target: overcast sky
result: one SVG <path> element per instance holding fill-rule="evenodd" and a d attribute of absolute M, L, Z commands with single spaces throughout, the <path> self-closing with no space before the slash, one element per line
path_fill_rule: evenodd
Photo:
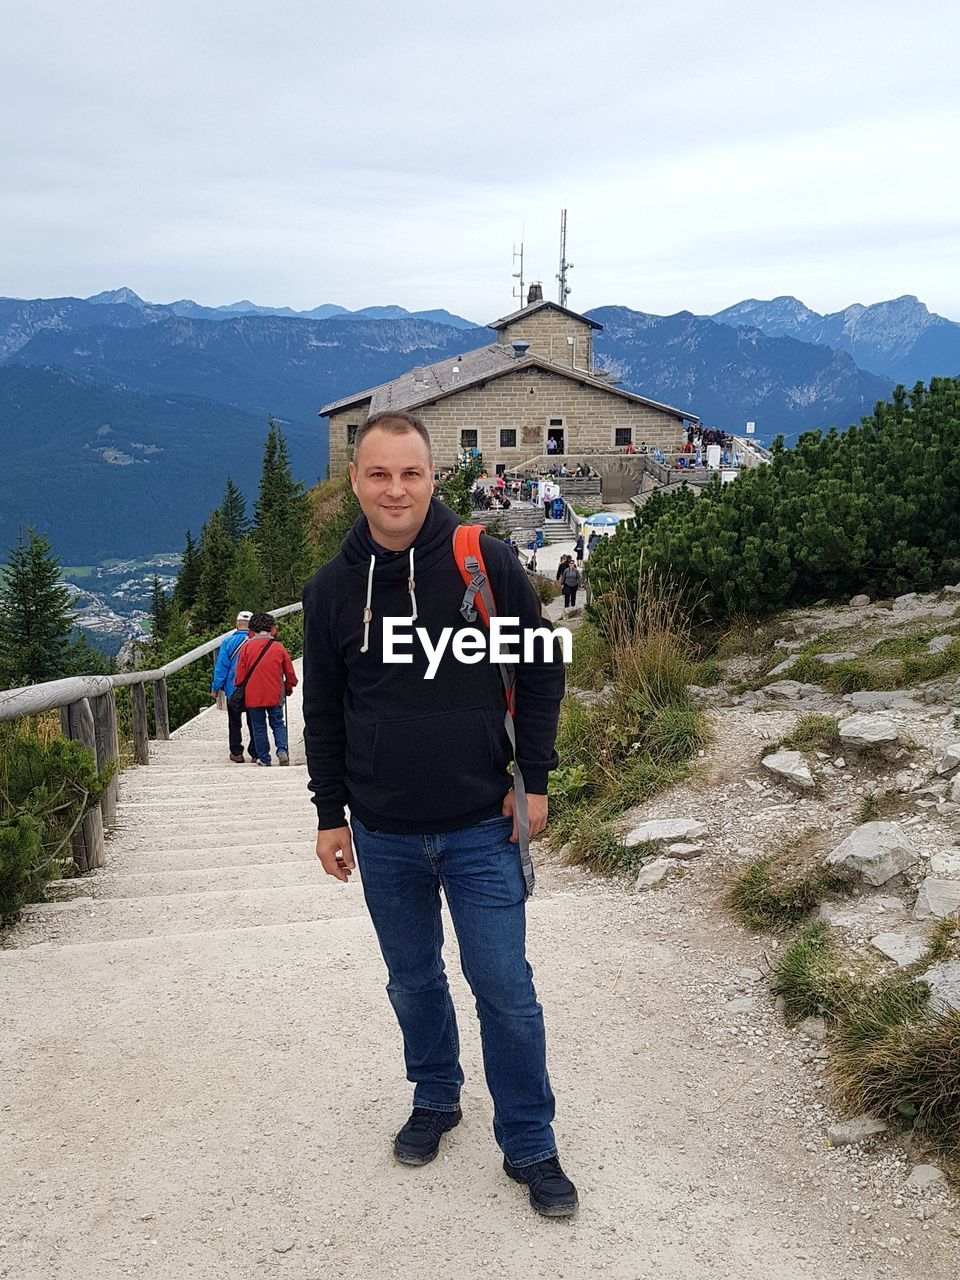
<path fill-rule="evenodd" d="M 697 0 L 521 0 L 452 5 L 429 0 L 0 0 L 0 178 L 0 294 L 26 297 L 88 294 L 126 284 L 155 302 L 191 297 L 210 306 L 243 298 L 301 309 L 324 303 L 444 307 L 484 322 L 511 309 L 513 242 L 527 242 L 527 273 L 555 297 L 560 208 L 568 208 L 573 308 L 620 304 L 651 312 L 713 311 L 743 298 L 794 294 L 819 311 L 913 293 L 941 313 L 960 320 L 960 78 L 956 72 L 960 6 L 946 0 L 801 0 L 795 5 Z"/>

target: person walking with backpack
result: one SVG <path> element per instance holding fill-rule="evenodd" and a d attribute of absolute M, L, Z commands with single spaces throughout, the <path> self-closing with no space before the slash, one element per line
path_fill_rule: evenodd
<path fill-rule="evenodd" d="M 567 564 L 561 577 L 561 583 L 563 591 L 565 608 L 572 608 L 576 606 L 577 591 L 581 584 L 582 578 L 580 571 L 572 559 Z"/>
<path fill-rule="evenodd" d="M 545 1216 L 568 1217 L 577 1209 L 577 1191 L 559 1164 L 553 1126 L 555 1103 L 547 1070 L 543 1015 L 525 953 L 525 902 L 534 880 L 526 846 L 547 824 L 547 774 L 558 765 L 554 745 L 564 684 L 563 664 L 540 643 L 533 661 L 517 663 L 508 703 L 504 672 L 492 661 L 459 663 L 448 645 L 428 680 L 425 648 L 414 641 L 400 662 L 384 662 L 385 622 L 414 625 L 436 646 L 445 627 L 459 633 L 465 620 L 491 616 L 487 596 L 500 617 L 516 619 L 521 633 L 545 627 L 534 590 L 509 547 L 472 529 L 460 529 L 456 514 L 435 500 L 429 435 L 420 420 L 404 412 L 385 412 L 369 418 L 357 432 L 350 476 L 362 513 L 335 558 L 320 569 L 304 592 L 304 722 L 309 784 L 318 813 L 317 855 L 325 873 L 347 884 L 358 859 L 363 891 L 389 975 L 387 990 L 402 1032 L 407 1077 L 414 1086 L 412 1114 L 393 1139 L 394 1158 L 417 1167 L 435 1159 L 443 1135 L 460 1123 L 462 1072 L 456 1018 L 442 959 L 441 887 L 456 929 L 464 975 L 472 988 L 481 1024 L 485 1077 L 494 1102 L 494 1132 L 508 1177 L 526 1186 L 532 1206 Z"/>
<path fill-rule="evenodd" d="M 279 766 L 289 766 L 288 736 L 284 715 L 284 699 L 291 694 L 298 681 L 290 656 L 284 646 L 276 640 L 277 628 L 273 616 L 267 613 L 256 613 L 251 617 L 249 638 L 238 656 L 235 680 L 237 692 L 241 690 L 253 732 L 257 763 L 264 768 L 272 764 L 267 722 L 272 730 Z"/>
<path fill-rule="evenodd" d="M 253 614 L 249 611 L 240 611 L 237 616 L 235 632 L 226 638 L 218 649 L 211 686 L 211 696 L 215 697 L 222 692 L 226 699 L 230 761 L 241 765 L 244 761 L 243 732 L 244 711 L 230 701 L 236 682 L 236 665 L 240 651 L 247 641 L 249 634 L 249 624 Z M 252 726 L 248 713 L 246 717 L 248 744 L 247 748 L 251 762 L 256 760 Z"/>

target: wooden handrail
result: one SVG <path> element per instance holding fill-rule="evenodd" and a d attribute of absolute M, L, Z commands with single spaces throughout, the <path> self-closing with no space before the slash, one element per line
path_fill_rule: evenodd
<path fill-rule="evenodd" d="M 0 722 L 70 705 L 84 698 L 95 697 L 119 688 L 164 680 L 199 659 L 215 651 L 233 631 L 227 631 L 218 637 L 195 648 L 157 669 L 119 673 L 109 676 L 85 676 L 71 677 L 0 692 Z M 298 602 L 271 611 L 273 617 L 278 618 L 302 610 L 302 604 Z"/>
<path fill-rule="evenodd" d="M 154 684 L 155 736 L 162 741 L 170 738 L 166 678 L 216 650 L 234 632 L 229 630 L 159 668 L 113 675 L 72 677 L 0 692 L 0 722 L 59 708 L 63 735 L 79 741 L 93 753 L 99 771 L 112 765 L 115 771 L 99 803 L 87 811 L 71 838 L 74 861 L 78 874 L 94 870 L 104 865 L 104 827 L 115 823 L 118 792 L 116 766 L 119 756 L 116 713 L 116 689 L 131 687 L 134 758 L 137 764 L 149 764 L 149 731 L 145 685 Z M 276 619 L 302 610 L 299 602 L 270 611 Z"/>

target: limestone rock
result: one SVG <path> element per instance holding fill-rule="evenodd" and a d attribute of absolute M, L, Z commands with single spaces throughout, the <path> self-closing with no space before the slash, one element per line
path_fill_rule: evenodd
<path fill-rule="evenodd" d="M 931 1005 L 936 1011 L 943 1012 L 951 1010 L 960 1010 L 960 961 L 954 960 L 936 964 L 922 974 L 920 979 L 929 985 L 931 990 Z"/>
<path fill-rule="evenodd" d="M 672 819 L 652 819 L 641 823 L 627 834 L 623 842 L 628 848 L 649 841 L 658 842 L 696 840 L 705 834 L 707 829 L 703 823 L 691 819 L 676 818 Z"/>
<path fill-rule="evenodd" d="M 953 744 L 946 748 L 935 767 L 935 772 L 939 775 L 949 774 L 960 767 L 960 742 Z"/>
<path fill-rule="evenodd" d="M 939 879 L 955 879 L 960 880 L 960 851 L 949 851 L 941 853 L 934 854 L 930 861 L 929 871 L 931 875 Z"/>
<path fill-rule="evenodd" d="M 910 1191 L 923 1191 L 943 1181 L 945 1176 L 942 1170 L 935 1166 L 927 1164 L 922 1164 L 914 1167 L 906 1181 L 905 1186 Z"/>
<path fill-rule="evenodd" d="M 960 881 L 938 878 L 929 874 L 921 885 L 914 909 L 915 919 L 944 918 L 960 911 Z"/>
<path fill-rule="evenodd" d="M 918 593 L 914 592 L 909 592 L 895 598 L 893 604 L 894 610 L 902 610 L 911 606 L 917 602 L 918 598 Z"/>
<path fill-rule="evenodd" d="M 736 1017 L 741 1017 L 754 1011 L 756 1007 L 756 997 L 744 996 L 729 1000 L 724 1007 L 724 1013 L 729 1016 Z"/>
<path fill-rule="evenodd" d="M 876 710 L 881 709 L 914 710 L 919 709 L 920 703 L 915 699 L 919 696 L 917 690 L 892 690 L 890 691 L 858 691 L 845 695 L 843 700 L 858 710 Z"/>
<path fill-rule="evenodd" d="M 828 666 L 832 666 L 842 662 L 855 660 L 858 656 L 856 652 L 850 651 L 845 652 L 831 653 L 825 653 L 816 655 L 816 660 L 821 663 Z"/>
<path fill-rule="evenodd" d="M 635 891 L 640 891 L 652 888 L 664 881 L 668 875 L 678 864 L 673 860 L 665 858 L 657 858 L 644 864 L 639 870 L 635 884 Z"/>
<path fill-rule="evenodd" d="M 822 1017 L 812 1016 L 808 1016 L 799 1023 L 797 1027 L 797 1031 L 811 1039 L 823 1042 L 827 1037 L 827 1026 L 825 1021 Z"/>
<path fill-rule="evenodd" d="M 850 599 L 849 604 L 852 607 L 861 607 L 869 605 L 871 602 L 870 596 L 863 594 L 858 594 Z"/>
<path fill-rule="evenodd" d="M 763 758 L 762 764 L 765 769 L 782 779 L 804 790 L 812 790 L 815 785 L 812 773 L 803 755 L 799 751 L 780 750 Z"/>
<path fill-rule="evenodd" d="M 780 662 L 767 673 L 768 676 L 778 676 L 786 672 L 793 666 L 796 659 L 792 657 Z"/>
<path fill-rule="evenodd" d="M 960 805 L 960 775 L 957 775 L 952 781 L 951 785 L 946 797 L 947 801 L 952 804 Z"/>
<path fill-rule="evenodd" d="M 864 748 L 896 743 L 899 737 L 897 729 L 893 722 L 883 717 L 866 714 L 856 714 L 840 721 L 838 728 L 839 736 L 845 747 Z"/>
<path fill-rule="evenodd" d="M 940 635 L 931 638 L 927 646 L 928 653 L 935 655 L 944 653 L 957 638 L 952 635 Z"/>
<path fill-rule="evenodd" d="M 702 855 L 704 851 L 702 844 L 679 842 L 667 846 L 667 853 L 670 857 L 682 860 L 690 860 Z"/>
<path fill-rule="evenodd" d="M 949 585 L 942 588 L 945 594 L 960 595 L 960 583 L 955 585 Z"/>
<path fill-rule="evenodd" d="M 795 701 L 805 697 L 822 695 L 823 691 L 819 686 L 803 683 L 793 680 L 780 680 L 764 686 L 763 691 L 768 698 L 784 701 Z"/>
<path fill-rule="evenodd" d="M 829 865 L 838 866 L 858 875 L 868 884 L 878 886 L 915 866 L 919 860 L 898 823 L 874 821 L 862 824 L 830 852 L 826 859 Z"/>
<path fill-rule="evenodd" d="M 828 1138 L 834 1146 L 857 1144 L 873 1136 L 886 1132 L 887 1124 L 883 1121 L 867 1115 L 862 1115 L 851 1120 L 842 1122 L 832 1125 L 828 1128 Z"/>
<path fill-rule="evenodd" d="M 904 967 L 915 963 L 925 951 L 925 945 L 922 939 L 909 937 L 903 934 L 893 933 L 881 933 L 870 939 L 872 946 L 899 966 Z"/>

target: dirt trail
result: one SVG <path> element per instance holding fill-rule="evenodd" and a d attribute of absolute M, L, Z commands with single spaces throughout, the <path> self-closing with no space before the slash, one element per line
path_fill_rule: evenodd
<path fill-rule="evenodd" d="M 268 771 L 226 764 L 224 719 L 211 710 L 154 750 L 154 763 L 123 776 L 120 829 L 90 897 L 35 910 L 1 952 L 0 1275 L 31 1280 L 105 1280 L 138 1273 L 160 1280 L 256 1277 L 486 1276 L 692 1280 L 704 1277 L 837 1280 L 882 1275 L 943 1280 L 956 1274 L 955 1217 L 934 1200 L 895 1202 L 910 1163 L 824 1149 L 821 1076 L 779 1022 L 755 972 L 761 952 L 714 907 L 708 866 L 658 892 L 636 897 L 578 871 L 545 866 L 529 915 L 530 950 L 546 1015 L 562 1157 L 580 1186 L 582 1214 L 572 1223 L 539 1220 L 499 1168 L 470 997 L 450 955 L 464 1044 L 464 1120 L 434 1164 L 420 1171 L 394 1164 L 389 1141 L 409 1108 L 397 1030 L 383 989 L 385 976 L 357 882 L 345 888 L 325 879 L 314 861 L 303 765 Z M 757 1004 L 747 1021 L 730 1013 L 730 1000 L 752 994 Z"/>

